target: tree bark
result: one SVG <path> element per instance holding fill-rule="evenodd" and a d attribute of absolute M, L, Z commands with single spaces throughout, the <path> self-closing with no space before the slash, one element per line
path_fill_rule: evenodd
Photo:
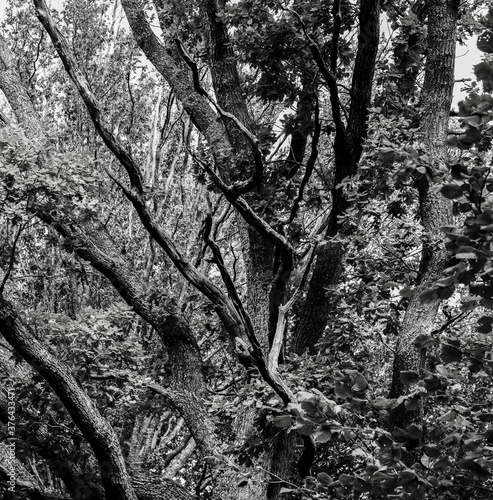
<path fill-rule="evenodd" d="M 441 236 L 441 228 L 452 222 L 452 203 L 428 187 L 419 190 L 420 216 L 424 231 L 421 259 L 415 294 L 411 298 L 401 325 L 394 360 L 392 384 L 389 397 L 397 398 L 407 392 L 400 380 L 400 373 L 404 370 L 421 371 L 424 359 L 424 352 L 414 346 L 417 335 L 429 333 L 433 327 L 439 307 L 439 299 L 423 302 L 418 297 L 419 293 L 428 288 L 441 276 L 448 259 Z M 424 110 L 421 119 L 421 129 L 423 141 L 426 146 L 432 169 L 445 162 L 447 156 L 446 139 L 454 82 L 455 51 L 457 35 L 457 23 L 459 2 L 455 0 L 431 0 L 427 2 L 428 20 L 427 56 L 425 74 L 420 107 Z M 391 413 L 391 426 L 406 428 L 413 422 L 422 423 L 422 410 L 408 411 L 401 405 Z"/>
<path fill-rule="evenodd" d="M 78 427 L 93 449 L 99 464 L 102 482 L 107 497 L 125 500 L 133 500 L 137 499 L 128 474 L 118 440 L 112 428 L 99 412 L 94 404 L 78 384 L 71 372 L 50 353 L 35 337 L 27 325 L 23 323 L 12 305 L 3 298 L 0 298 L 0 332 L 9 343 L 47 382 L 60 399 Z"/>
<path fill-rule="evenodd" d="M 100 475 L 97 469 L 97 461 L 85 459 L 79 460 L 80 451 L 66 449 L 66 443 L 55 443 L 47 429 L 42 426 L 23 426 L 15 428 L 18 439 L 35 446 L 37 454 L 45 460 L 53 474 L 63 481 L 72 500 L 105 500 L 105 493 L 100 484 Z M 170 478 L 164 478 L 160 475 L 154 474 L 149 471 L 137 471 L 131 468 L 129 470 L 133 486 L 138 500 L 191 500 L 192 496 L 181 486 Z M 6 422 L 8 417 L 6 396 L 0 392 L 0 421 Z"/>

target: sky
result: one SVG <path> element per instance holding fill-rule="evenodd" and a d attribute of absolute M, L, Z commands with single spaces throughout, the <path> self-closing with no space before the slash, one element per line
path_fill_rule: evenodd
<path fill-rule="evenodd" d="M 475 36 L 469 40 L 467 46 L 462 46 L 458 45 L 456 51 L 456 60 L 455 77 L 457 81 L 464 78 L 471 78 L 474 82 L 476 79 L 473 70 L 473 66 L 481 62 L 483 54 L 476 46 L 477 36 Z M 463 87 L 464 83 L 459 82 L 455 84 L 453 104 L 455 107 L 457 103 L 465 97 L 465 92 L 460 92 L 461 87 Z"/>

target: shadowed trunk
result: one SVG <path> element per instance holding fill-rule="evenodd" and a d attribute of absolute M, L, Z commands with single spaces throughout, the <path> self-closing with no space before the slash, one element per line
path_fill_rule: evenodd
<path fill-rule="evenodd" d="M 351 104 L 347 126 L 342 121 L 336 81 L 329 80 L 328 84 L 331 94 L 332 112 L 336 130 L 333 147 L 335 158 L 334 186 L 332 190 L 332 207 L 327 229 L 324 236 L 329 242 L 319 254 L 316 261 L 304 304 L 300 309 L 293 334 L 292 347 L 293 351 L 300 354 L 307 350 L 315 352 L 315 346 L 322 336 L 331 312 L 330 307 L 330 299 L 327 295 L 327 289 L 338 283 L 343 268 L 344 248 L 340 243 L 331 241 L 338 234 L 346 234 L 350 229 L 342 226 L 339 219 L 350 206 L 343 188 L 339 185 L 343 180 L 356 174 L 368 128 L 367 123 L 371 99 L 374 69 L 378 46 L 380 2 L 376 0 L 361 2 L 359 17 L 360 27 L 358 38 L 358 46 L 351 88 Z M 331 60 L 332 72 L 336 61 Z"/>
<path fill-rule="evenodd" d="M 411 298 L 401 325 L 394 360 L 392 384 L 389 396 L 395 398 L 404 394 L 409 390 L 409 386 L 403 386 L 400 380 L 400 373 L 404 370 L 422 371 L 424 359 L 424 351 L 415 347 L 414 343 L 418 335 L 429 333 L 433 328 L 439 306 L 438 298 L 424 303 L 418 297 L 419 293 L 432 286 L 435 281 L 441 277 L 448 259 L 441 235 L 441 228 L 452 222 L 452 203 L 431 189 L 426 181 L 424 186 L 419 192 L 420 216 L 424 231 L 424 238 L 419 273 L 416 283 L 416 292 Z M 424 111 L 421 117 L 421 129 L 432 169 L 445 162 L 447 154 L 445 143 L 454 82 L 454 72 L 458 9 L 459 2 L 455 0 L 432 0 L 427 3 L 428 23 L 427 56 L 424 82 L 422 91 L 421 106 Z M 407 412 L 402 404 L 391 413 L 391 427 L 407 428 L 413 422 L 422 423 L 422 408 Z M 410 448 L 416 443 L 409 443 Z"/>

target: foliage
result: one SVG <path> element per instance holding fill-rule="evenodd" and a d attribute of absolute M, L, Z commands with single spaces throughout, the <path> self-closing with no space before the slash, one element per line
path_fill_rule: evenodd
<path fill-rule="evenodd" d="M 425 29 L 405 2 L 382 2 L 393 31 L 381 44 L 367 136 L 358 172 L 334 187 L 334 120 L 328 89 L 306 41 L 309 34 L 327 61 L 333 49 L 334 2 L 272 2 L 232 1 L 216 17 L 229 26 L 233 56 L 241 71 L 241 91 L 255 120 L 266 165 L 263 183 L 246 196 L 256 214 L 289 240 L 296 257 L 296 267 L 287 288 L 288 299 L 313 275 L 308 256 L 332 245 L 343 248 L 343 271 L 337 284 L 326 290 L 331 312 L 325 333 L 313 353 L 297 355 L 289 351 L 293 327 L 304 296 L 288 311 L 287 348 L 278 372 L 297 400 L 285 406 L 257 372 L 238 364 L 235 344 L 216 315 L 218 308 L 190 286 L 150 236 L 125 195 L 128 186 L 119 165 L 98 138 L 83 103 L 25 2 L 10 2 L 3 34 L 13 47 L 19 73 L 29 89 L 46 130 L 39 142 L 27 139 L 19 125 L 0 127 L 0 265 L 7 278 L 6 294 L 19 305 L 32 331 L 70 370 L 116 431 L 130 463 L 142 461 L 149 471 L 165 472 L 175 458 L 184 459 L 173 477 L 210 499 L 213 481 L 221 472 L 245 490 L 257 481 L 256 468 L 281 438 L 289 440 L 293 455 L 299 455 L 297 443 L 315 442 L 318 453 L 309 476 L 281 482 L 280 498 L 400 498 L 405 499 L 490 498 L 493 490 L 493 411 L 491 399 L 493 308 L 493 192 L 491 143 L 493 124 L 493 67 L 488 57 L 473 69 L 485 92 L 474 89 L 459 105 L 460 131 L 451 130 L 447 144 L 458 151 L 454 162 L 433 168 L 419 128 L 419 74 L 427 59 L 408 40 L 425 37 Z M 250 283 L 243 230 L 228 203 L 204 173 L 203 164 L 214 156 L 170 86 L 143 58 L 115 3 L 69 0 L 55 16 L 102 107 L 100 111 L 108 127 L 141 167 L 146 210 L 180 248 L 182 261 L 191 262 L 217 289 L 225 290 L 218 260 L 205 236 L 207 220 L 215 221 L 210 231 L 238 293 L 233 301 L 247 303 Z M 207 391 L 197 397 L 220 432 L 221 461 L 205 463 L 200 451 L 183 452 L 191 437 L 178 410 L 149 390 L 156 383 L 164 392 L 174 385 L 172 349 L 166 349 L 149 324 L 124 303 L 111 283 L 76 252 L 79 241 L 59 236 L 55 225 L 42 224 L 34 218 L 41 210 L 61 214 L 59 220 L 86 229 L 98 225 L 143 284 L 144 300 L 152 314 L 164 306 L 184 314 L 204 363 L 188 367 L 190 378 L 197 372 L 204 376 Z M 419 219 L 419 190 L 430 189 L 455 202 L 457 224 L 444 228 L 450 260 L 442 277 L 419 295 L 423 303 L 440 301 L 440 314 L 430 333 L 419 335 L 414 347 L 426 354 L 426 369 L 401 371 L 400 378 L 407 391 L 395 399 L 387 397 L 399 327 L 414 292 L 424 235 Z M 91 471 L 93 453 L 58 399 L 37 373 L 12 371 L 0 360 L 1 383 L 15 383 L 21 425 L 35 430 L 50 427 L 48 446 L 68 460 L 72 455 Z M 148 13 L 169 43 L 183 41 L 203 71 L 212 55 L 207 25 L 196 3 L 172 2 Z M 355 62 L 358 5 L 343 0 L 336 72 L 342 109 L 350 105 L 348 91 Z M 48 483 L 54 469 L 26 433 L 20 437 L 19 457 L 32 463 L 42 482 Z M 344 189 L 349 207 L 339 219 L 345 231 L 328 239 L 323 238 L 335 188 Z M 412 412 L 423 405 L 426 418 L 403 429 L 390 427 L 390 413 L 399 407 Z M 491 55 L 492 10 L 484 16 L 477 47 Z M 289 140 L 298 133 L 305 138 L 303 157 L 293 169 Z M 316 124 L 323 129 L 312 174 L 306 166 Z M 464 10 L 460 37 L 477 30 L 472 8 Z M 238 438 L 241 419 L 248 414 L 254 423 L 242 440 Z M 293 201 L 306 179 L 297 214 L 289 223 Z M 202 82 L 212 96 L 213 88 L 206 70 Z M 66 488 L 57 483 L 51 490 L 66 495 Z"/>

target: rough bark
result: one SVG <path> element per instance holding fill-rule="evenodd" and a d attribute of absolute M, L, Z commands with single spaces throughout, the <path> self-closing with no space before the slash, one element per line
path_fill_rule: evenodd
<path fill-rule="evenodd" d="M 27 92 L 24 84 L 21 80 L 15 66 L 13 56 L 4 39 L 0 35 L 0 88 L 4 93 L 19 123 L 22 123 L 24 129 L 27 136 L 34 140 L 42 140 L 45 136 L 39 117 Z"/>
<path fill-rule="evenodd" d="M 81 388 L 70 371 L 51 354 L 35 337 L 27 325 L 23 324 L 13 306 L 6 299 L 0 298 L 0 332 L 9 343 L 47 382 L 60 399 L 76 424 L 93 449 L 100 468 L 102 483 L 107 497 L 125 500 L 136 500 L 136 496 L 129 477 L 117 437 L 109 424 L 102 416 L 94 404 Z"/>
<path fill-rule="evenodd" d="M 314 42 L 310 41 L 310 47 L 326 79 L 331 95 L 332 113 L 336 129 L 333 147 L 335 158 L 334 186 L 332 190 L 332 206 L 325 237 L 330 243 L 320 253 L 315 264 L 312 278 L 309 284 L 305 302 L 299 313 L 292 339 L 292 350 L 299 354 L 307 350 L 314 351 L 316 344 L 322 336 L 330 314 L 330 299 L 327 295 L 327 289 L 338 282 L 343 266 L 344 250 L 340 243 L 330 242 L 338 234 L 349 230 L 342 226 L 339 219 L 350 206 L 343 189 L 339 185 L 344 178 L 353 176 L 357 169 L 367 131 L 367 122 L 371 97 L 375 61 L 377 53 L 379 37 L 379 22 L 380 2 L 376 0 L 361 2 L 359 15 L 360 27 L 358 39 L 358 47 L 352 80 L 351 93 L 351 103 L 347 126 L 342 120 L 336 80 L 333 73 L 337 52 L 333 51 L 331 63 L 332 72 L 326 67 Z"/>
<path fill-rule="evenodd" d="M 53 474 L 62 480 L 70 496 L 74 500 L 104 500 L 104 491 L 100 483 L 97 462 L 92 460 L 94 468 L 82 467 L 78 459 L 79 453 L 68 453 L 63 447 L 55 445 L 45 425 L 32 426 L 17 426 L 16 431 L 18 441 L 23 441 L 35 447 L 38 456 L 45 460 Z M 7 412 L 3 408 L 3 401 L 5 396 L 1 393 L 0 398 L 0 421 L 7 422 Z"/>
<path fill-rule="evenodd" d="M 42 425 L 31 425 L 29 426 L 18 426 L 16 430 L 17 438 L 35 447 L 37 455 L 44 459 L 49 466 L 52 473 L 62 480 L 72 500 L 105 500 L 105 493 L 100 483 L 100 475 L 97 469 L 97 461 L 85 458 L 79 461 L 80 451 L 66 449 L 67 443 L 59 443 L 54 441 L 48 429 Z M 132 468 L 129 469 L 133 486 L 138 500 L 191 500 L 191 496 L 185 489 L 169 478 L 164 478 L 149 471 L 137 471 Z M 7 398 L 0 390 L 0 421 L 7 422 Z"/>
<path fill-rule="evenodd" d="M 416 292 L 411 298 L 400 329 L 394 360 L 392 385 L 389 397 L 398 397 L 406 393 L 406 389 L 400 381 L 400 371 L 405 370 L 421 371 L 424 358 L 424 354 L 413 345 L 417 335 L 429 333 L 433 327 L 439 306 L 438 299 L 423 304 L 418 297 L 420 292 L 429 287 L 441 276 L 448 258 L 441 236 L 441 228 L 452 221 L 452 203 L 427 187 L 419 191 L 420 213 L 424 235 L 419 273 L 416 284 Z M 455 0 L 431 0 L 427 2 L 428 20 L 427 59 L 421 101 L 423 112 L 421 119 L 421 129 L 432 169 L 445 161 L 447 152 L 445 144 L 448 127 L 448 118 L 451 105 L 454 82 L 454 71 L 458 10 L 459 2 Z M 391 425 L 406 428 L 411 422 L 421 422 L 421 410 L 407 412 L 402 406 L 395 409 L 391 416 Z"/>

